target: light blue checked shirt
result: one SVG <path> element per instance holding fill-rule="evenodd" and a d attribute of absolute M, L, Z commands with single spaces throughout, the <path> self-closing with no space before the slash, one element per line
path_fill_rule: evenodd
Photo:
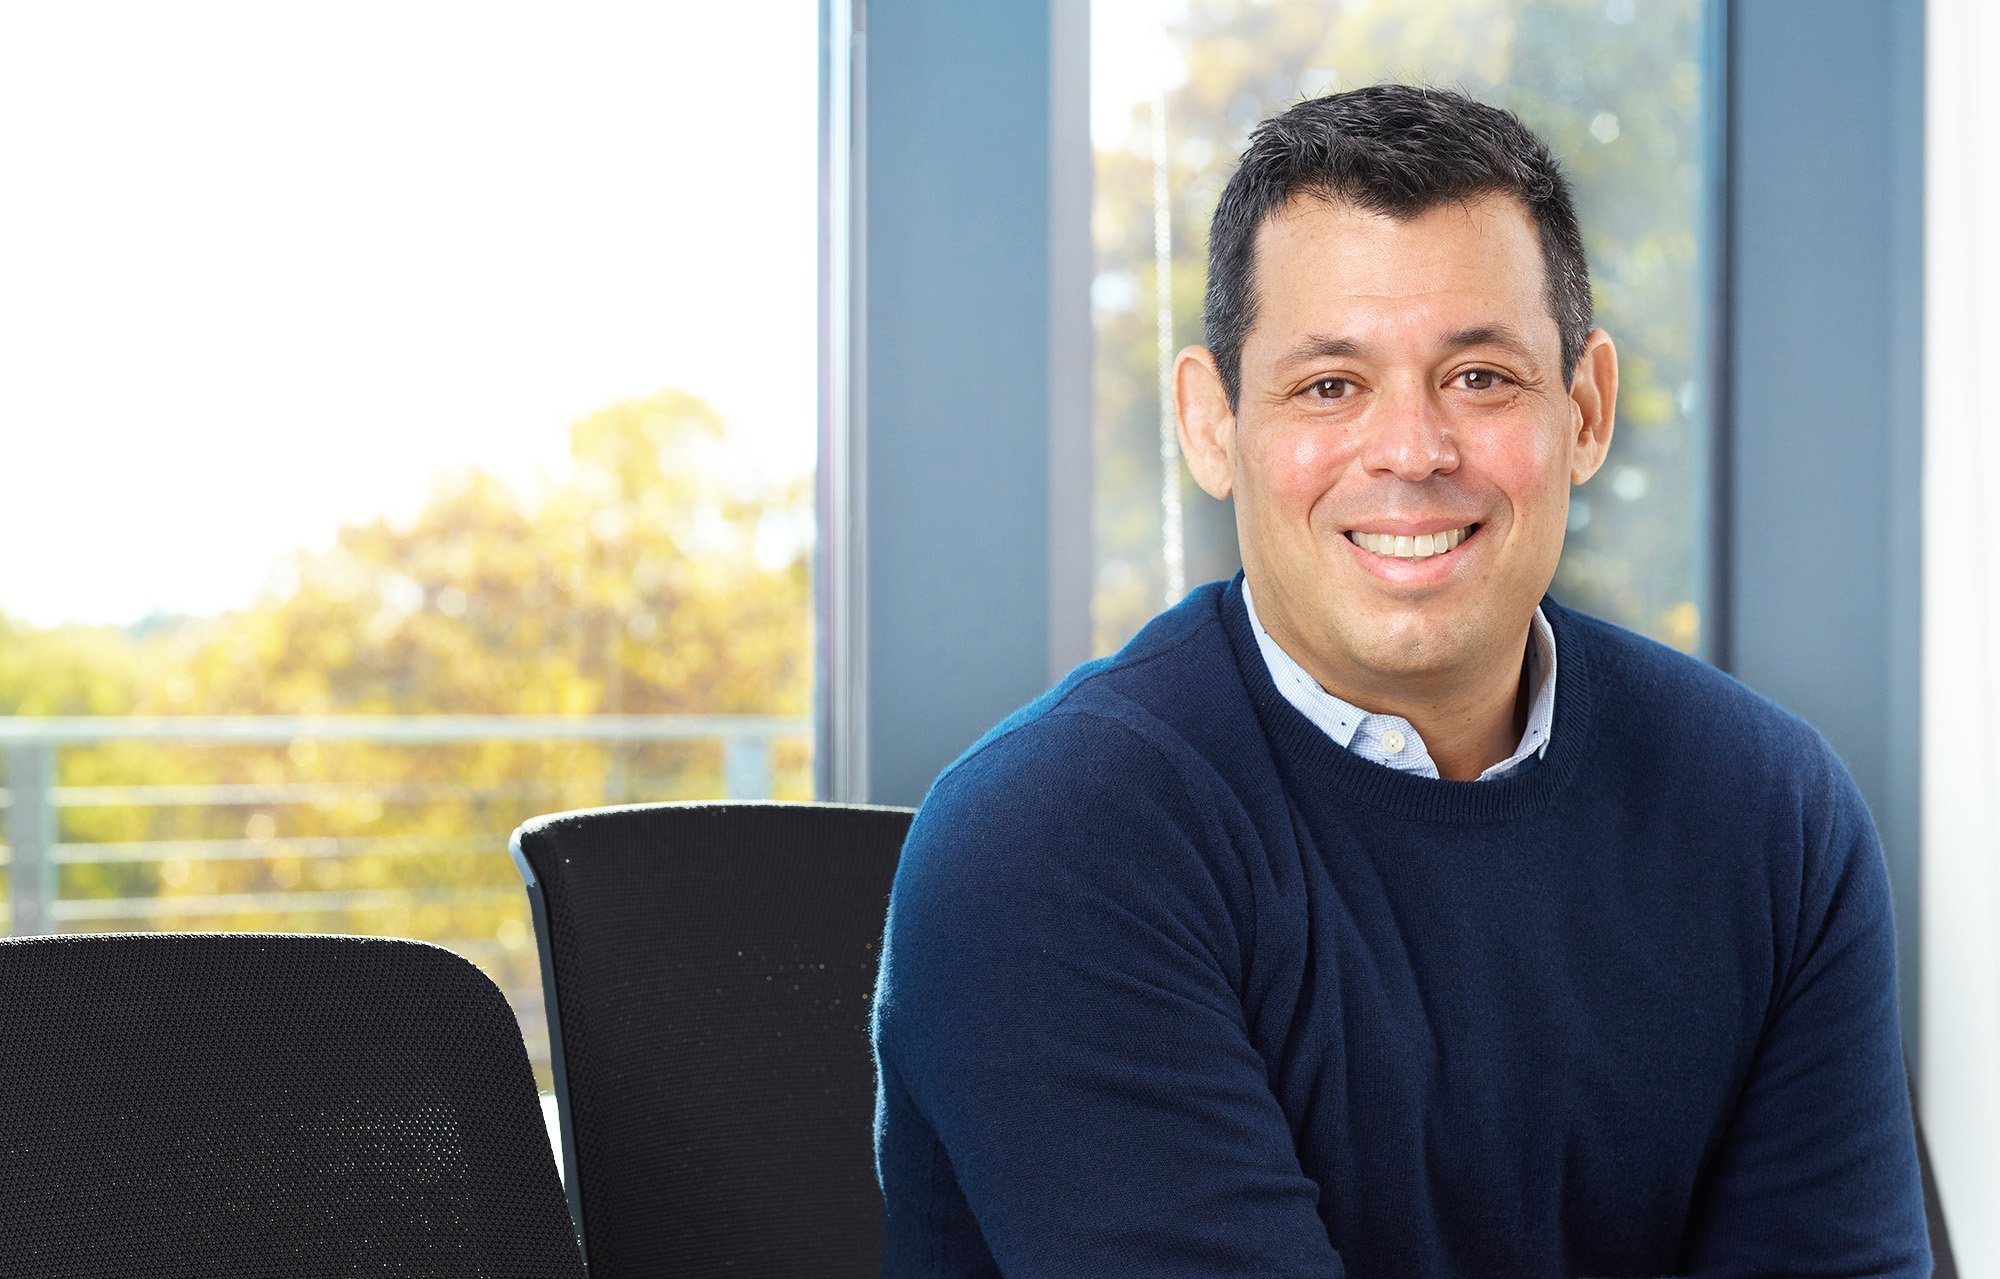
<path fill-rule="evenodd" d="M 1261 654 L 1280 694 L 1336 743 L 1369 761 L 1425 777 L 1437 778 L 1441 775 L 1415 728 L 1402 717 L 1369 713 L 1327 692 L 1269 636 L 1259 620 L 1247 578 L 1243 585 L 1244 601 Z M 1531 700 L 1526 728 L 1514 755 L 1484 770 L 1477 781 L 1493 780 L 1509 776 L 1531 758 L 1546 753 L 1551 731 L 1556 681 L 1556 654 L 1552 627 L 1538 606 L 1533 616 L 1528 653 Z"/>

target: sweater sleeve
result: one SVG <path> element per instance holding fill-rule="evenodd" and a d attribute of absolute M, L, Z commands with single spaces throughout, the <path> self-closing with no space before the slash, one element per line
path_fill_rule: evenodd
<path fill-rule="evenodd" d="M 1781 915 L 1796 909 L 1796 925 L 1781 919 L 1776 991 L 1743 1090 L 1698 1195 L 1688 1243 L 1688 1274 L 1723 1276 L 1929 1276 L 1931 1266 L 1896 1009 L 1894 929 L 1885 864 L 1867 808 L 1843 767 L 1822 744 L 1819 792 L 1803 802 L 1804 851 L 1794 890 L 1772 895 Z"/>
<path fill-rule="evenodd" d="M 1336 1276 L 1342 1273 L 1284 1118 L 1245 1026 L 1242 965 L 1252 919 L 1250 869 L 1209 805 L 1190 804 L 1187 784 L 1164 754 L 1122 724 L 1066 713 L 1039 723 L 1032 743 L 1003 741 L 957 766 L 933 791 L 913 828 L 895 884 L 875 1018 L 882 1087 L 876 1140 L 885 1197 L 884 1275 L 1131 1276 Z"/>

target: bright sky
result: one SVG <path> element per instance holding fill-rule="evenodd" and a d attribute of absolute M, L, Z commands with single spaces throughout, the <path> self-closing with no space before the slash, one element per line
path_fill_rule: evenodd
<path fill-rule="evenodd" d="M 615 401 L 675 385 L 711 398 L 751 455 L 781 474 L 812 466 L 815 425 L 817 4 L 812 0 L 744 4 L 486 3 L 362 0 L 315 4 L 74 1 L 0 8 L 0 473 L 0 612 L 33 622 L 130 622 L 155 611 L 207 613 L 248 603 L 289 548 L 327 546 L 340 523 L 415 513 L 436 475 L 475 464 L 520 479 L 563 465 L 569 421 Z"/>
<path fill-rule="evenodd" d="M 1132 140 L 1132 107 L 1182 83 L 1186 78 L 1186 67 L 1178 46 L 1169 36 L 1168 25 L 1186 14 L 1185 0 L 1092 0 L 1091 17 L 1092 133 L 1094 146 L 1102 151 L 1124 146 Z"/>

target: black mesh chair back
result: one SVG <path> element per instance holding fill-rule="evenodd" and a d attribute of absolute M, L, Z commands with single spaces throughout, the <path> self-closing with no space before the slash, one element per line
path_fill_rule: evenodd
<path fill-rule="evenodd" d="M 663 1275 L 870 1277 L 879 1274 L 880 1204 L 872 1156 L 873 1069 L 867 1019 L 891 884 L 910 810 L 805 804 L 660 804 L 558 814 L 523 825 L 512 844 L 534 908 L 557 1073 L 567 1180 L 593 1279 Z"/>
<path fill-rule="evenodd" d="M 583 1273 L 519 1029 L 499 990 L 472 965 L 440 947 L 390 939 L 314 936 L 162 934 L 46 937 L 0 940 L 0 1275 L 281 1276 L 578 1277 Z"/>

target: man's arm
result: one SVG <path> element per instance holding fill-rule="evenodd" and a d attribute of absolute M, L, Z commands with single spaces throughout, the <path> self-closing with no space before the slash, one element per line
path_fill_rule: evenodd
<path fill-rule="evenodd" d="M 1844 769 L 1827 750 L 1822 787 L 1807 803 L 1807 844 L 1797 903 L 1798 923 L 1745 1088 L 1696 1201 L 1684 1271 L 1696 1275 L 1929 1276 L 1931 1265 L 1896 1012 L 1893 914 L 1883 857 L 1865 805 Z"/>
<path fill-rule="evenodd" d="M 1255 870 L 1213 846 L 1230 838 L 1161 753 L 1124 727 L 1094 717 L 1067 714 L 1038 726 L 1036 750 L 990 750 L 963 763 L 934 790 L 910 835 L 892 901 L 876 1030 L 886 1099 L 879 1135 L 888 1208 L 888 1275 L 906 1247 L 925 1254 L 953 1209 L 954 1184 L 993 1259 L 1005 1275 L 1336 1276 L 1343 1271 L 1316 1211 L 1317 1187 L 1301 1173 L 1291 1133 L 1247 1033 L 1240 994 Z"/>

